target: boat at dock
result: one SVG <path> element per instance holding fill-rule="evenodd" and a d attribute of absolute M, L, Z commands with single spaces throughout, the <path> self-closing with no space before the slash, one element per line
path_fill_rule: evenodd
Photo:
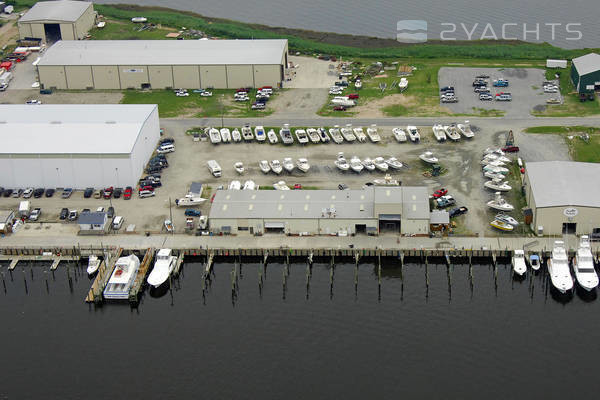
<path fill-rule="evenodd" d="M 367 137 L 362 127 L 357 127 L 353 129 L 353 132 L 359 142 L 361 142 L 361 143 L 366 141 Z"/>
<path fill-rule="evenodd" d="M 266 139 L 266 135 L 263 126 L 256 126 L 254 130 L 254 134 L 257 141 L 260 142 L 264 142 Z"/>
<path fill-rule="evenodd" d="M 463 124 L 457 124 L 458 131 L 466 138 L 470 138 L 469 139 L 474 137 L 474 134 L 470 126 L 469 121 L 465 121 L 465 123 Z"/>
<path fill-rule="evenodd" d="M 560 293 L 565 293 L 573 289 L 573 280 L 570 271 L 566 252 L 563 241 L 556 241 L 555 240 L 551 258 L 548 260 L 547 265 L 552 284 Z"/>
<path fill-rule="evenodd" d="M 406 133 L 402 128 L 396 127 L 397 128 L 393 128 L 392 131 L 393 135 L 397 142 L 402 143 L 406 142 L 407 141 L 407 137 Z"/>
<path fill-rule="evenodd" d="M 280 129 L 279 133 L 283 144 L 290 145 L 288 144 L 293 144 L 294 140 L 291 133 L 289 126 L 289 124 L 284 124 L 284 126 Z"/>
<path fill-rule="evenodd" d="M 252 129 L 249 124 L 246 124 L 242 127 L 241 131 L 242 137 L 244 141 L 251 141 L 254 139 L 254 135 L 253 134 Z"/>
<path fill-rule="evenodd" d="M 580 242 L 577 252 L 573 261 L 573 268 L 577 282 L 581 287 L 587 291 L 592 291 L 598 286 L 599 282 L 598 276 L 594 267 L 594 263 L 589 238 L 587 235 L 581 235 Z"/>
<path fill-rule="evenodd" d="M 156 288 L 160 286 L 167 281 L 174 269 L 177 261 L 176 257 L 172 255 L 172 249 L 161 249 L 157 252 L 155 261 L 154 266 L 147 279 L 147 283 L 153 287 Z"/>
<path fill-rule="evenodd" d="M 116 263 L 115 267 L 103 292 L 104 297 L 107 299 L 128 299 L 130 290 L 135 280 L 140 264 L 139 258 L 133 254 L 119 258 Z"/>
<path fill-rule="evenodd" d="M 455 125 L 453 124 L 448 126 L 444 126 L 444 130 L 448 138 L 453 141 L 459 141 L 461 137 Z"/>
<path fill-rule="evenodd" d="M 306 144 L 309 142 L 309 138 L 305 130 L 303 129 L 296 129 L 295 132 L 294 132 L 297 139 L 300 144 Z"/>
<path fill-rule="evenodd" d="M 524 250 L 520 249 L 516 249 L 514 253 L 512 261 L 513 265 L 513 270 L 517 275 L 522 276 L 526 273 L 527 269 L 525 258 Z"/>
<path fill-rule="evenodd" d="M 343 143 L 344 139 L 340 132 L 339 125 L 338 127 L 337 125 L 332 128 L 329 129 L 329 134 L 334 142 L 337 144 L 339 144 Z"/>
<path fill-rule="evenodd" d="M 380 142 L 381 138 L 378 132 L 378 129 L 376 125 L 374 124 L 367 128 L 367 135 L 371 141 L 371 142 L 376 143 Z"/>
<path fill-rule="evenodd" d="M 267 134 L 268 138 L 270 144 L 276 144 L 278 143 L 278 139 L 277 135 L 274 131 L 273 129 L 270 129 Z"/>
<path fill-rule="evenodd" d="M 98 256 L 94 255 L 90 255 L 88 259 L 88 263 L 87 270 L 88 275 L 92 275 L 97 272 L 98 269 L 100 265 L 101 261 Z"/>
<path fill-rule="evenodd" d="M 437 124 L 433 125 L 432 129 L 434 136 L 438 142 L 441 142 L 446 140 L 446 134 L 444 128 L 441 124 Z"/>
<path fill-rule="evenodd" d="M 219 130 L 215 128 L 210 128 L 209 131 L 209 136 L 211 143 L 216 144 L 221 143 L 222 140 L 221 135 Z"/>
<path fill-rule="evenodd" d="M 312 143 L 319 143 L 321 140 L 319 133 L 315 128 L 308 128 L 306 131 L 307 134 L 309 138 Z"/>
<path fill-rule="evenodd" d="M 408 136 L 411 141 L 411 142 L 416 143 L 420 142 L 420 134 L 418 128 L 415 126 L 407 126 L 407 130 Z"/>
<path fill-rule="evenodd" d="M 356 137 L 353 132 L 351 127 L 347 126 L 342 128 L 341 129 L 340 131 L 342 136 L 347 142 L 354 142 L 356 139 Z"/>

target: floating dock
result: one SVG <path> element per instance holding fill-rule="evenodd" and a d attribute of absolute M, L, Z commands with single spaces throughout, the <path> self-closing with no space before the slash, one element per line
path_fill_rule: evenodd
<path fill-rule="evenodd" d="M 154 249 L 149 247 L 146 251 L 137 273 L 137 275 L 129 293 L 129 302 L 133 304 L 137 304 L 139 300 L 139 296 L 141 288 L 142 288 L 154 257 Z"/>
<path fill-rule="evenodd" d="M 113 253 L 104 253 L 109 255 L 101 262 L 95 279 L 86 297 L 85 301 L 89 303 L 93 302 L 98 303 L 102 302 L 103 298 L 103 291 L 114 269 L 116 262 L 123 252 L 123 248 L 119 248 Z"/>

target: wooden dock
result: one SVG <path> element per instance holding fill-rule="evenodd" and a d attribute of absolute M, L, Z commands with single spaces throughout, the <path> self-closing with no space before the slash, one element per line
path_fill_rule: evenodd
<path fill-rule="evenodd" d="M 103 291 L 114 269 L 116 262 L 121 255 L 123 250 L 122 248 L 118 248 L 115 253 L 105 253 L 110 255 L 102 261 L 98 269 L 97 275 L 89 291 L 85 301 L 89 303 L 93 302 L 97 303 L 102 301 L 103 297 Z"/>
<path fill-rule="evenodd" d="M 174 269 L 172 275 L 176 277 L 179 276 L 180 270 L 183 263 L 184 257 L 184 252 L 180 252 L 180 253 L 178 256 L 176 264 Z"/>
<path fill-rule="evenodd" d="M 130 303 L 135 304 L 139 301 L 139 294 L 151 266 L 152 261 L 154 257 L 154 248 L 147 248 L 146 252 L 138 270 L 136 278 L 133 285 L 130 290 L 129 295 L 129 299 Z"/>
<path fill-rule="evenodd" d="M 24 261 L 47 261 L 52 262 L 50 269 L 53 270 L 57 269 L 58 266 L 61 261 L 71 261 L 74 259 L 73 256 L 61 256 L 52 254 L 50 255 L 20 255 L 10 256 L 4 255 L 0 256 L 0 261 L 5 261 L 10 260 L 10 263 L 8 267 L 9 270 L 14 270 L 19 262 Z"/>

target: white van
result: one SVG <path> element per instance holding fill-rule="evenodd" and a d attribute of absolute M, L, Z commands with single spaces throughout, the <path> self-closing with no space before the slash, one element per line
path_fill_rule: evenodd
<path fill-rule="evenodd" d="M 207 162 L 207 166 L 209 170 L 214 177 L 221 177 L 221 168 L 219 164 L 214 160 L 210 160 Z"/>
<path fill-rule="evenodd" d="M 174 152 L 175 150 L 175 148 L 173 144 L 172 143 L 168 143 L 158 147 L 157 152 L 158 153 L 160 154 Z"/>
<path fill-rule="evenodd" d="M 121 216 L 117 216 L 113 219 L 112 226 L 113 230 L 119 230 L 123 224 L 124 220 L 125 219 Z"/>

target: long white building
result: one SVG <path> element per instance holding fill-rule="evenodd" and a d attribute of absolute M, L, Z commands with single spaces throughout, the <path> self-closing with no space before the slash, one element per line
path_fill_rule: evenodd
<path fill-rule="evenodd" d="M 157 105 L 0 105 L 0 171 L 0 186 L 7 188 L 39 187 L 50 188 L 71 187 L 75 189 L 90 187 L 123 186 L 135 186 L 158 142 L 160 131 Z"/>

